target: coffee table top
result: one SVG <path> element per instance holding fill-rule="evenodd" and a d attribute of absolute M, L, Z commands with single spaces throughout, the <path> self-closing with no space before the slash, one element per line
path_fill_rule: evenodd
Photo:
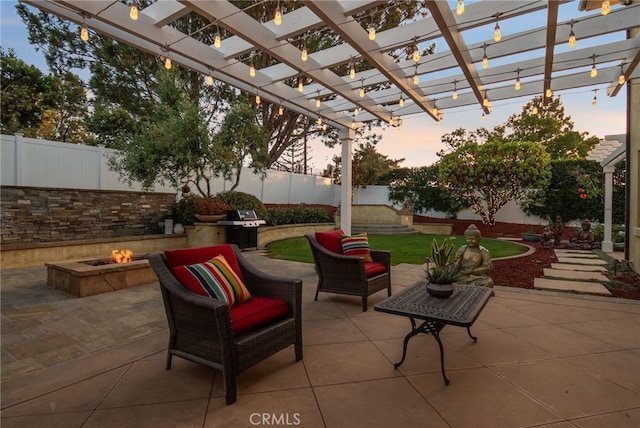
<path fill-rule="evenodd" d="M 473 324 L 493 293 L 491 288 L 455 284 L 453 294 L 447 298 L 436 298 L 427 293 L 427 281 L 421 281 L 375 305 L 373 309 L 377 311 L 419 319 L 430 320 L 463 327 L 468 327 Z"/>

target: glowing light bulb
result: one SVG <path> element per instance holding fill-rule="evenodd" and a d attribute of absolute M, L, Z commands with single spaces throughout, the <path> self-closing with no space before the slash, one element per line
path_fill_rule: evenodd
<path fill-rule="evenodd" d="M 319 108 L 321 105 L 321 101 L 320 99 L 316 99 L 316 108 Z"/>
<path fill-rule="evenodd" d="M 274 18 L 274 22 L 277 26 L 281 25 L 282 21 L 282 12 L 279 6 L 276 9 Z"/>
<path fill-rule="evenodd" d="M 89 40 L 89 31 L 85 24 L 81 27 L 80 36 L 81 40 L 85 41 L 85 42 Z"/>
<path fill-rule="evenodd" d="M 440 120 L 436 120 L 436 124 L 435 122 L 436 126 L 440 126 Z"/>
<path fill-rule="evenodd" d="M 488 58 L 486 54 L 485 53 L 482 59 L 482 68 L 484 69 L 488 68 Z"/>
<path fill-rule="evenodd" d="M 593 78 L 597 77 L 598 73 L 596 65 L 594 64 L 591 69 L 590 73 L 590 77 Z"/>
<path fill-rule="evenodd" d="M 458 3 L 456 9 L 456 13 L 457 15 L 461 15 L 464 13 L 465 9 L 464 0 L 458 0 Z"/>
<path fill-rule="evenodd" d="M 364 98 L 365 94 L 364 88 L 360 88 L 359 92 L 359 96 L 360 98 Z"/>
<path fill-rule="evenodd" d="M 299 92 L 303 92 L 304 90 L 304 86 L 302 82 L 299 82 L 298 86 L 298 90 Z"/>
<path fill-rule="evenodd" d="M 420 57 L 420 52 L 417 46 L 414 49 L 412 57 L 413 57 L 414 62 L 418 62 L 420 60 L 421 56 Z"/>
<path fill-rule="evenodd" d="M 252 63 L 249 70 L 249 73 L 251 77 L 255 77 L 256 73 L 256 70 L 254 65 Z"/>
<path fill-rule="evenodd" d="M 618 78 L 618 83 L 619 85 L 623 85 L 624 84 L 626 80 L 624 74 L 621 73 Z"/>
<path fill-rule="evenodd" d="M 170 58 L 168 56 L 165 60 L 165 61 L 164 65 L 167 70 L 170 70 L 172 67 L 172 62 Z"/>
<path fill-rule="evenodd" d="M 282 116 L 284 113 L 284 108 L 283 106 L 279 106 L 278 112 L 279 116 Z"/>
<path fill-rule="evenodd" d="M 606 0 L 602 2 L 601 7 L 601 13 L 602 15 L 606 15 L 609 14 L 610 10 L 610 1 Z"/>
<path fill-rule="evenodd" d="M 208 75 L 206 79 L 206 81 L 208 86 L 212 86 L 214 82 L 214 80 L 212 76 L 210 75 Z"/>
<path fill-rule="evenodd" d="M 301 59 L 303 62 L 307 61 L 308 57 L 308 52 L 306 47 L 307 46 L 303 47 L 301 55 Z"/>
<path fill-rule="evenodd" d="M 356 72 L 354 66 L 352 65 L 349 73 L 349 77 L 352 79 L 354 79 L 356 75 Z"/>
<path fill-rule="evenodd" d="M 354 122 L 352 122 L 351 127 L 352 129 L 356 129 L 356 123 Z"/>
<path fill-rule="evenodd" d="M 550 98 L 553 94 L 552 90 L 549 87 L 545 92 L 545 96 L 548 98 Z"/>
<path fill-rule="evenodd" d="M 571 31 L 568 41 L 569 48 L 570 47 L 574 47 L 576 44 L 576 39 L 575 35 L 573 31 Z"/>
<path fill-rule="evenodd" d="M 494 30 L 493 40 L 497 42 L 499 42 L 501 39 L 502 38 L 501 31 L 499 24 L 500 23 L 496 23 Z"/>
<path fill-rule="evenodd" d="M 592 106 L 596 106 L 597 104 L 597 98 L 594 94 L 594 96 L 591 103 Z"/>
<path fill-rule="evenodd" d="M 129 15 L 132 20 L 137 20 L 139 16 L 138 14 L 139 10 L 137 4 L 133 3 L 132 3 L 130 7 L 130 11 Z"/>
<path fill-rule="evenodd" d="M 321 125 L 322 123 L 322 118 L 320 117 L 318 117 L 317 122 L 318 125 Z"/>
<path fill-rule="evenodd" d="M 213 44 L 215 48 L 220 48 L 221 46 L 221 36 L 219 32 L 216 32 L 214 36 L 214 44 Z"/>
<path fill-rule="evenodd" d="M 521 83 L 519 77 L 518 77 L 515 83 L 514 88 L 517 91 L 521 89 Z"/>
<path fill-rule="evenodd" d="M 325 131 L 327 130 L 327 125 L 323 123 L 322 126 L 322 130 Z"/>
<path fill-rule="evenodd" d="M 354 110 L 354 116 L 358 116 L 359 112 L 359 108 L 356 107 Z"/>
<path fill-rule="evenodd" d="M 483 105 L 484 107 L 488 107 L 489 105 L 489 101 L 487 97 L 486 98 L 486 94 L 483 100 Z"/>
<path fill-rule="evenodd" d="M 538 114 L 538 108 L 534 106 L 532 110 L 532 114 Z"/>
<path fill-rule="evenodd" d="M 258 95 L 257 94 L 255 98 L 255 102 L 257 105 L 261 104 L 261 97 Z"/>
<path fill-rule="evenodd" d="M 375 40 L 376 34 L 376 30 L 374 25 L 372 24 L 370 24 L 368 28 L 368 37 L 371 41 Z"/>
<path fill-rule="evenodd" d="M 405 102 L 403 98 L 401 97 L 399 100 L 399 106 L 402 107 L 404 106 Z"/>
<path fill-rule="evenodd" d="M 483 112 L 481 117 L 481 121 L 484 122 L 486 121 L 486 116 L 484 112 Z"/>
<path fill-rule="evenodd" d="M 413 83 L 416 85 L 420 84 L 419 83 L 419 76 L 416 74 L 414 74 L 412 78 Z"/>
<path fill-rule="evenodd" d="M 458 98 L 458 94 L 457 90 L 455 90 L 452 95 L 452 99 L 455 100 L 459 99 Z"/>

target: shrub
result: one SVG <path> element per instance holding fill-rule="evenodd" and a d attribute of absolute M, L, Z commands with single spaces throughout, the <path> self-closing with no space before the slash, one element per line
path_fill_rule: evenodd
<path fill-rule="evenodd" d="M 326 212 L 325 210 L 318 208 L 309 208 L 299 207 L 297 208 L 269 208 L 267 216 L 265 219 L 269 225 L 295 224 L 314 223 L 328 223 L 333 221 Z"/>
<path fill-rule="evenodd" d="M 190 225 L 194 223 L 195 219 L 196 210 L 195 209 L 194 197 L 190 196 L 186 196 L 179 200 L 175 207 L 174 212 L 174 218 L 176 223 L 180 223 L 184 225 Z"/>
<path fill-rule="evenodd" d="M 259 219 L 266 219 L 267 215 L 267 209 L 259 199 L 253 195 L 247 193 L 234 191 L 229 191 L 216 194 L 213 198 L 215 200 L 223 203 L 229 206 L 229 209 L 240 210 L 254 210 Z"/>

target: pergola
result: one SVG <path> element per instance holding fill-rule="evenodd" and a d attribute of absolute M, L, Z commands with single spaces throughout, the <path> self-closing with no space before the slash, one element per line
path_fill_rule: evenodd
<path fill-rule="evenodd" d="M 185 67 L 324 123 L 339 130 L 344 164 L 341 200 L 341 227 L 349 234 L 351 227 L 351 146 L 356 127 L 365 122 L 381 120 L 392 126 L 401 126 L 403 116 L 420 114 L 431 120 L 440 121 L 448 110 L 477 106 L 479 114 L 491 114 L 492 102 L 521 98 L 524 104 L 531 97 L 581 88 L 603 89 L 613 98 L 630 79 L 640 77 L 640 44 L 640 3 L 629 0 L 552 0 L 546 1 L 506 0 L 500 1 L 426 0 L 417 2 L 424 12 L 411 21 L 384 31 L 376 31 L 375 24 L 381 13 L 406 1 L 354 0 L 302 0 L 298 9 L 286 0 L 256 0 L 243 10 L 235 2 L 224 0 L 160 0 L 138 10 L 137 19 L 130 18 L 130 5 L 137 1 L 97 0 L 23 0 L 23 2 L 172 62 L 174 66 Z M 189 13 L 199 14 L 211 26 L 224 29 L 228 35 L 217 47 L 213 40 L 200 41 L 197 30 L 187 35 L 171 24 Z M 339 45 L 308 53 L 301 35 L 324 31 L 340 39 Z M 278 19 L 273 16 L 262 22 L 249 15 L 246 10 L 269 2 L 282 12 Z M 255 71 L 251 60 L 251 52 L 265 52 L 277 62 L 273 65 Z M 365 61 L 369 68 L 354 75 L 335 73 L 336 66 Z M 397 54 L 402 50 L 421 49 L 436 41 L 436 51 L 432 54 L 410 58 Z M 305 85 L 297 88 L 288 84 L 296 76 L 304 77 Z"/>

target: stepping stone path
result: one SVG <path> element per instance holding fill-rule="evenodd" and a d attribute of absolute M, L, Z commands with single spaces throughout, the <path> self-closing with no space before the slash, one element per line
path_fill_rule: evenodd
<path fill-rule="evenodd" d="M 552 263 L 550 268 L 544 268 L 544 277 L 534 279 L 534 289 L 539 289 L 565 291 L 611 296 L 611 292 L 602 284 L 610 281 L 604 274 L 607 270 L 605 266 L 607 262 L 591 252 L 586 250 L 567 250 L 555 249 L 554 251 L 559 263 Z"/>

